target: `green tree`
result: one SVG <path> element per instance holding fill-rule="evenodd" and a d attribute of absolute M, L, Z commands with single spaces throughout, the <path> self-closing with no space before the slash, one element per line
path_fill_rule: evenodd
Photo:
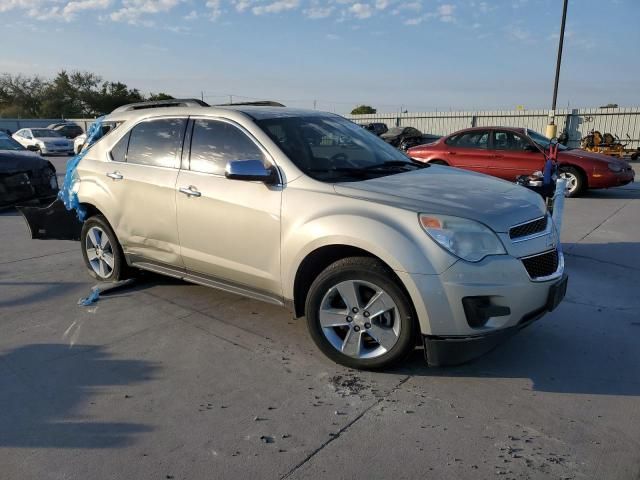
<path fill-rule="evenodd" d="M 174 97 L 165 93 L 161 92 L 160 92 L 156 94 L 152 93 L 151 92 L 147 98 L 148 101 L 172 100 Z"/>
<path fill-rule="evenodd" d="M 352 115 L 369 114 L 374 114 L 378 111 L 376 109 L 370 106 L 366 105 L 360 105 L 353 109 L 351 112 Z"/>
<path fill-rule="evenodd" d="M 37 117 L 41 116 L 41 106 L 47 84 L 48 83 L 39 76 L 27 77 L 20 75 L 2 74 L 0 77 L 0 116 L 7 117 Z"/>

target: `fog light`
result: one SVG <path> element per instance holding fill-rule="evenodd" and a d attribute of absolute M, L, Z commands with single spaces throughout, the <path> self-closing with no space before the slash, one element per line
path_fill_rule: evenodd
<path fill-rule="evenodd" d="M 492 304 L 490 296 L 475 296 L 471 297 L 463 297 L 462 302 L 467 321 L 470 327 L 475 328 L 479 328 L 484 326 L 490 318 L 510 315 L 510 309 L 511 308 Z"/>

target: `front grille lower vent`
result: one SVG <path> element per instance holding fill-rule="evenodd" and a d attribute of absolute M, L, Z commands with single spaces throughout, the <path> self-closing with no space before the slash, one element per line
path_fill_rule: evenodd
<path fill-rule="evenodd" d="M 529 275 L 532 279 L 536 279 L 554 274 L 558 270 L 559 262 L 559 256 L 558 251 L 556 249 L 537 255 L 521 259 L 522 262 Z"/>

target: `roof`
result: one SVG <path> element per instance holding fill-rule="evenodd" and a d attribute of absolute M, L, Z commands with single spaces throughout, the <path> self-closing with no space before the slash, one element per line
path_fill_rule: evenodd
<path fill-rule="evenodd" d="M 105 117 L 105 121 L 115 121 L 119 122 L 132 121 L 143 118 L 148 118 L 166 116 L 220 115 L 233 117 L 236 116 L 247 116 L 255 120 L 259 120 L 271 118 L 280 118 L 304 116 L 334 116 L 335 114 L 313 110 L 271 106 L 238 105 L 216 106 L 188 105 L 190 106 L 174 106 L 133 109 L 135 110 L 117 109 Z"/>
<path fill-rule="evenodd" d="M 494 130 L 496 129 L 512 131 L 522 133 L 525 129 L 521 127 L 494 126 L 479 126 L 477 127 L 472 127 L 461 129 L 449 135 L 450 136 L 464 132 L 480 131 L 489 129 Z"/>

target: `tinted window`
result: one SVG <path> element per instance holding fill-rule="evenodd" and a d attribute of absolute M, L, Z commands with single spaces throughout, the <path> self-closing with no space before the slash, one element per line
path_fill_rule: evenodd
<path fill-rule="evenodd" d="M 508 150 L 523 151 L 529 143 L 524 137 L 520 135 L 513 132 L 507 131 L 496 131 L 494 134 L 494 143 L 493 148 L 499 150 Z"/>
<path fill-rule="evenodd" d="M 166 167 L 175 167 L 177 155 L 181 147 L 185 129 L 186 119 L 157 119 L 159 120 L 145 121 L 135 126 L 131 131 L 126 162 L 146 165 Z"/>
<path fill-rule="evenodd" d="M 112 149 L 110 153 L 111 157 L 113 161 L 121 162 L 125 162 L 126 158 L 127 148 L 129 140 L 129 133 L 128 133 L 121 139 L 120 139 Z"/>
<path fill-rule="evenodd" d="M 223 175 L 228 161 L 253 160 L 260 160 L 265 161 L 264 156 L 259 148 L 246 134 L 236 127 L 225 122 L 208 120 L 195 120 L 191 146 L 190 163 L 190 169 L 194 171 Z"/>
<path fill-rule="evenodd" d="M 470 132 L 463 133 L 450 138 L 446 143 L 460 148 L 468 148 L 487 149 L 488 145 L 489 131 L 472 131 Z"/>

